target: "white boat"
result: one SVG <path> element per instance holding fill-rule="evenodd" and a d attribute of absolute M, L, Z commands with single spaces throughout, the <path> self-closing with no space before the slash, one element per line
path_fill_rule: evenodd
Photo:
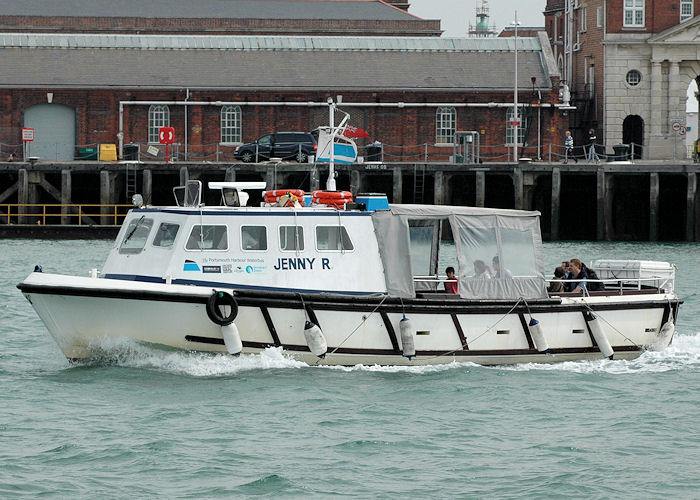
<path fill-rule="evenodd" d="M 596 266 L 607 289 L 585 294 L 548 294 L 538 212 L 449 206 L 389 205 L 384 195 L 357 195 L 357 205 L 347 204 L 349 193 L 335 191 L 332 162 L 326 191 L 315 194 L 313 206 L 300 206 L 301 192 L 268 192 L 262 206 L 248 208 L 246 189 L 264 189 L 264 183 L 209 183 L 209 187 L 220 191 L 222 206 L 203 206 L 201 182 L 195 180 L 176 190 L 176 205 L 168 207 L 137 207 L 129 212 L 102 269 L 82 277 L 45 273 L 39 268 L 18 285 L 68 359 L 89 359 L 105 340 L 124 337 L 163 347 L 230 354 L 255 353 L 276 345 L 295 358 L 314 364 L 345 365 L 365 364 L 420 365 L 467 361 L 484 364 L 635 358 L 648 349 L 661 350 L 670 344 L 681 299 L 674 293 L 674 265 L 647 261 L 598 261 Z M 446 276 L 440 275 L 439 258 L 450 250 L 458 276 L 458 295 L 444 292 Z M 501 272 L 491 276 L 475 274 L 475 261 L 492 262 L 497 256 Z M 445 236 L 451 234 L 453 243 L 446 247 Z"/>

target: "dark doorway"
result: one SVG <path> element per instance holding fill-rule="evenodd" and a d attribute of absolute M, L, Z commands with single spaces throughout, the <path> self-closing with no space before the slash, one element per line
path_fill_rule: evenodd
<path fill-rule="evenodd" d="M 631 148 L 634 152 L 634 158 L 639 159 L 642 157 L 644 134 L 644 123 L 642 118 L 637 115 L 628 115 L 623 122 L 623 144 L 629 144 Z M 634 148 L 630 145 L 634 144 Z"/>

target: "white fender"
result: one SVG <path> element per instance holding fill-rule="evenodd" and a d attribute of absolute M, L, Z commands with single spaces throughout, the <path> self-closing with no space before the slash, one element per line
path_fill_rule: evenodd
<path fill-rule="evenodd" d="M 548 343 L 543 333 L 541 325 L 537 319 L 531 318 L 528 328 L 536 349 L 540 352 L 548 352 L 549 348 Z"/>
<path fill-rule="evenodd" d="M 222 325 L 221 330 L 224 342 L 226 347 L 229 354 L 237 355 L 242 351 L 243 347 L 239 332 L 237 326 L 233 322 L 228 325 Z"/>
<path fill-rule="evenodd" d="M 400 332 L 402 348 L 402 354 L 410 360 L 411 358 L 415 356 L 414 331 L 411 323 L 409 319 L 404 316 L 400 321 Z"/>
<path fill-rule="evenodd" d="M 613 359 L 614 352 L 610 343 L 604 333 L 599 319 L 591 313 L 589 313 L 586 318 L 588 324 L 592 334 L 602 354 L 609 359 Z"/>
<path fill-rule="evenodd" d="M 656 340 L 649 345 L 645 346 L 647 350 L 656 351 L 660 351 L 666 348 L 670 343 L 675 332 L 675 325 L 670 318 L 662 327 L 658 333 L 657 332 Z"/>
<path fill-rule="evenodd" d="M 304 334 L 307 344 L 307 345 L 312 353 L 320 358 L 324 358 L 327 352 L 327 342 L 319 326 L 307 321 L 305 324 Z"/>

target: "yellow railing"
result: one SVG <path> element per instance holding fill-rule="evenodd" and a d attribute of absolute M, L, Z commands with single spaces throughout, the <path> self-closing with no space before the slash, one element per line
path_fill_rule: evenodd
<path fill-rule="evenodd" d="M 0 204 L 0 223 L 12 224 L 19 223 L 28 223 L 42 225 L 52 224 L 57 225 L 62 225 L 61 218 L 67 218 L 71 221 L 77 221 L 77 225 L 91 224 L 102 225 L 116 225 L 120 224 L 128 211 L 134 205 L 124 204 Z M 85 218 L 94 219 L 94 222 L 86 222 Z M 68 222 L 68 224 L 75 224 L 76 222 Z"/>

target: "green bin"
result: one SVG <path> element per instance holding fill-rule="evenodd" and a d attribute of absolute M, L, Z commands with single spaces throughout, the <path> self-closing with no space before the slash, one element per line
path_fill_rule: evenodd
<path fill-rule="evenodd" d="M 78 154 L 76 159 L 81 160 L 97 160 L 98 156 L 98 147 L 82 147 L 78 149 Z"/>

